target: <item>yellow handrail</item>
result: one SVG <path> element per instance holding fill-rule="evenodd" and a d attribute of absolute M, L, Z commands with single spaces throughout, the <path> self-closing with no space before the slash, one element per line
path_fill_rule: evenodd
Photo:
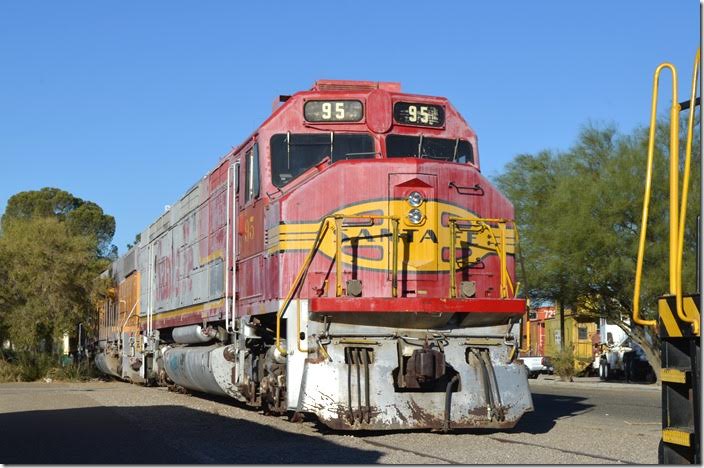
<path fill-rule="evenodd" d="M 391 293 L 392 297 L 397 297 L 398 256 L 399 224 L 400 220 L 397 216 L 385 215 L 348 215 L 337 214 L 333 215 L 336 225 L 336 250 L 335 254 L 336 264 L 336 297 L 342 296 L 342 263 L 341 259 L 342 235 L 342 231 L 345 227 L 343 223 L 344 219 L 368 219 L 372 220 L 381 219 L 387 219 L 391 221 L 392 225 L 392 291 Z"/>
<path fill-rule="evenodd" d="M 283 355 L 287 355 L 287 350 L 281 346 L 280 331 L 281 323 L 281 319 L 291 300 L 300 286 L 305 275 L 328 229 L 328 224 L 329 218 L 327 217 L 322 220 L 312 247 L 307 256 L 293 283 L 285 300 L 277 314 L 276 321 L 276 340 L 275 345 L 277 350 Z"/>
<path fill-rule="evenodd" d="M 524 348 L 519 348 L 519 352 L 524 353 L 528 352 L 529 354 L 530 352 L 530 322 L 528 316 L 530 305 L 529 301 L 527 301 L 526 304 L 526 315 L 525 313 L 526 318 L 525 322 L 526 326 L 526 347 Z"/>
<path fill-rule="evenodd" d="M 670 116 L 670 224 L 669 243 L 670 248 L 669 275 L 670 294 L 676 294 L 677 277 L 676 272 L 676 261 L 678 218 L 677 208 L 678 201 L 679 125 L 679 115 L 680 107 L 677 101 L 677 73 L 675 67 L 669 63 L 663 63 L 657 67 L 654 76 L 647 161 L 646 182 L 636 270 L 633 304 L 633 319 L 635 323 L 645 326 L 653 326 L 657 325 L 657 320 L 646 320 L 641 318 L 639 308 L 642 271 L 652 180 L 652 167 L 654 155 L 655 134 L 657 123 L 657 104 L 659 77 L 662 70 L 666 68 L 670 69 L 672 76 L 672 102 Z"/>
<path fill-rule="evenodd" d="M 453 298 L 457 297 L 456 286 L 456 264 L 455 243 L 457 230 L 462 228 L 456 224 L 460 222 L 479 225 L 483 230 L 487 230 L 495 247 L 493 249 L 499 257 L 500 267 L 500 298 L 509 298 L 509 291 L 515 297 L 517 291 L 514 287 L 507 268 L 506 255 L 506 223 L 513 223 L 516 234 L 518 229 L 514 221 L 508 219 L 498 218 L 449 218 L 450 228 L 450 297 Z M 497 240 L 496 236 L 488 223 L 497 223 L 499 226 L 501 241 Z"/>
<path fill-rule="evenodd" d="M 685 163 L 683 171 L 683 178 L 682 193 L 680 205 L 678 239 L 676 265 L 677 278 L 676 291 L 676 306 L 677 314 L 682 321 L 692 323 L 694 334 L 699 335 L 699 317 L 687 317 L 683 311 L 682 284 L 682 271 L 684 244 L 684 237 L 687 208 L 687 202 L 690 176 L 694 121 L 696 96 L 700 56 L 700 49 L 698 49 L 695 56 L 693 71 L 686 143 L 685 150 Z"/>
<path fill-rule="evenodd" d="M 636 270 L 633 306 L 633 318 L 635 323 L 646 326 L 656 326 L 657 320 L 645 320 L 640 318 L 639 307 L 642 271 L 651 187 L 656 121 L 659 75 L 663 69 L 669 68 L 672 74 L 672 102 L 670 120 L 670 173 L 669 188 L 670 192 L 669 273 L 669 294 L 675 296 L 676 312 L 681 321 L 691 323 L 695 334 L 699 334 L 699 317 L 687 317 L 683 309 L 682 300 L 682 271 L 684 244 L 684 236 L 687 208 L 687 203 L 691 164 L 691 152 L 693 137 L 694 111 L 701 50 L 696 51 L 692 80 L 689 117 L 685 153 L 681 202 L 679 196 L 679 114 L 681 107 L 677 101 L 677 75 L 675 67 L 667 62 L 657 67 L 654 77 L 646 179 L 642 221 Z"/>
<path fill-rule="evenodd" d="M 389 219 L 393 225 L 392 236 L 392 297 L 397 297 L 398 256 L 399 218 L 395 216 L 379 215 L 351 215 L 335 214 L 326 217 L 322 220 L 316 235 L 315 241 L 293 283 L 286 298 L 276 315 L 276 339 L 275 346 L 282 355 L 287 355 L 287 350 L 281 346 L 281 318 L 303 281 L 315 255 L 320 247 L 329 228 L 330 219 L 335 221 L 336 249 L 335 255 L 336 269 L 336 297 L 340 297 L 342 293 L 342 266 L 341 251 L 343 223 L 344 219 Z M 300 345 L 300 303 L 297 312 L 298 349 L 303 352 Z"/>

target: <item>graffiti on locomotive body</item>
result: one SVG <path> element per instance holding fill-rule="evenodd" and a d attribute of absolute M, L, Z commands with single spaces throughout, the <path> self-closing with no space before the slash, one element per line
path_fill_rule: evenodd
<path fill-rule="evenodd" d="M 342 258 L 346 264 L 372 270 L 387 270 L 390 264 L 392 228 L 388 219 L 369 220 L 353 216 L 391 214 L 400 217 L 399 230 L 398 258 L 399 266 L 420 272 L 427 271 L 450 271 L 451 233 L 449 218 L 477 219 L 476 215 L 464 209 L 443 202 L 427 201 L 423 207 L 423 221 L 417 225 L 410 223 L 405 215 L 409 209 L 405 201 L 395 200 L 391 202 L 370 202 L 349 206 L 336 212 L 346 216 L 342 233 Z M 455 255 L 459 266 L 479 262 L 489 255 L 496 255 L 501 239 L 501 232 L 498 226 L 478 223 L 467 223 L 455 233 Z M 274 241 L 270 247 L 270 252 L 307 251 L 311 249 L 320 223 L 280 224 L 273 234 Z M 335 234 L 331 229 L 321 244 L 320 251 L 330 258 L 335 258 Z M 507 255 L 513 255 L 515 247 L 514 227 L 510 225 L 505 228 L 505 246 Z"/>

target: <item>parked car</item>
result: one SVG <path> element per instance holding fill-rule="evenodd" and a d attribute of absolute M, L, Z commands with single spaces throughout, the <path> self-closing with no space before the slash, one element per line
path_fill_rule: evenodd
<path fill-rule="evenodd" d="M 539 374 L 553 374 L 554 368 L 552 363 L 549 357 L 539 356 L 527 356 L 521 358 L 523 362 L 526 367 L 529 378 L 537 378 Z"/>

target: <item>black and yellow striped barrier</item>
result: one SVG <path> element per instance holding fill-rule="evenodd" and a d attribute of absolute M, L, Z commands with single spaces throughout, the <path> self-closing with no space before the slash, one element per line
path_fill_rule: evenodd
<path fill-rule="evenodd" d="M 667 295 L 659 298 L 658 303 L 658 309 L 660 332 L 660 338 L 693 336 L 694 334 L 691 322 L 684 321 L 678 316 L 676 304 L 676 296 L 672 295 Z M 683 295 L 682 306 L 683 314 L 691 320 L 700 321 L 699 300 L 699 295 Z"/>
<path fill-rule="evenodd" d="M 659 454 L 659 462 L 666 464 L 701 464 L 699 435 L 700 433 L 700 400 L 701 382 L 700 343 L 699 328 L 693 327 L 692 321 L 700 322 L 699 295 L 684 295 L 682 303 L 682 317 L 677 311 L 676 295 L 667 295 L 658 299 L 659 333 L 661 341 L 662 365 L 661 373 L 662 389 L 662 442 Z"/>

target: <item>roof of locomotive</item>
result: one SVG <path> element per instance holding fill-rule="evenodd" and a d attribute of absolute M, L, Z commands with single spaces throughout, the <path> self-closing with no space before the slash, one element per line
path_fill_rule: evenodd
<path fill-rule="evenodd" d="M 311 89 L 297 92 L 291 95 L 280 95 L 274 102 L 271 114 L 246 138 L 238 146 L 234 147 L 222 156 L 214 167 L 203 175 L 201 179 L 188 188 L 178 200 L 177 203 L 185 199 L 200 184 L 202 180 L 206 179 L 228 161 L 230 157 L 238 153 L 243 149 L 260 133 L 261 129 L 288 109 L 299 98 L 322 93 L 341 94 L 368 94 L 376 90 L 381 90 L 387 92 L 395 98 L 401 97 L 421 100 L 426 102 L 442 104 L 448 107 L 456 117 L 460 119 L 463 125 L 467 127 L 472 135 L 477 136 L 459 113 L 445 97 L 416 94 L 402 93 L 400 82 L 387 82 L 323 79 L 315 81 Z M 141 234 L 145 234 L 163 218 L 170 215 L 170 204 L 168 209 L 159 215 Z M 126 256 L 137 246 L 133 246 L 121 258 Z M 150 240 L 143 237 L 141 243 Z"/>
<path fill-rule="evenodd" d="M 383 90 L 396 97 L 402 96 L 430 102 L 440 103 L 449 107 L 469 130 L 474 136 L 474 132 L 446 97 L 407 93 L 401 92 L 401 82 L 386 82 L 320 79 L 316 81 L 309 90 L 299 91 L 291 95 L 280 95 L 273 101 L 271 114 L 246 138 L 238 145 L 223 155 L 220 162 L 232 155 L 239 153 L 259 133 L 261 128 L 265 126 L 283 112 L 299 97 L 304 97 L 321 93 L 360 94 L 367 94 L 377 90 Z M 219 163 L 213 170 L 217 169 L 220 165 Z"/>

